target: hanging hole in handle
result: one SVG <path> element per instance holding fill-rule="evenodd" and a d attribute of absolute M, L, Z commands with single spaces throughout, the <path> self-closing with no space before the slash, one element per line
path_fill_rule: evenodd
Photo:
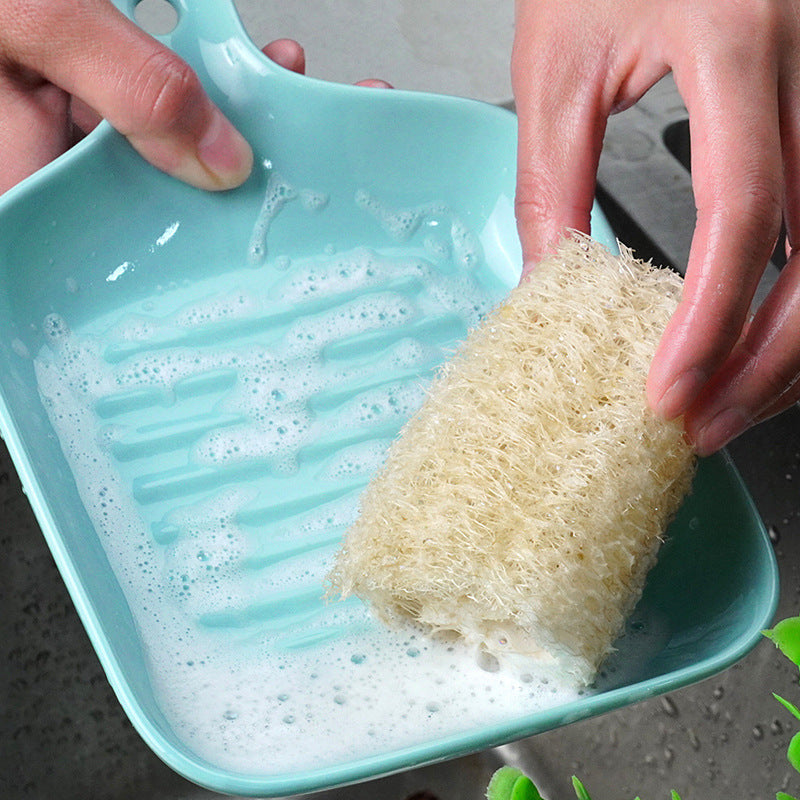
<path fill-rule="evenodd" d="M 134 16 L 140 27 L 148 33 L 154 36 L 164 36 L 170 34 L 177 26 L 179 19 L 178 12 L 169 0 L 140 0 L 135 7 Z"/>

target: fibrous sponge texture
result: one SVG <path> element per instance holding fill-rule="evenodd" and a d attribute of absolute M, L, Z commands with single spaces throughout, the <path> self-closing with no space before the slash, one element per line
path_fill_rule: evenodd
<path fill-rule="evenodd" d="M 658 341 L 679 300 L 683 284 L 679 276 L 636 260 L 625 248 L 618 257 L 584 235 L 571 235 L 476 328 L 436 379 L 424 404 L 391 447 L 387 460 L 361 498 L 360 517 L 349 530 L 330 576 L 333 592 L 358 595 L 387 623 L 406 616 L 434 631 L 453 631 L 494 655 L 521 654 L 549 661 L 581 682 L 590 682 L 639 598 L 666 528 L 689 490 L 695 461 L 679 420 L 666 423 L 649 410 L 645 398 L 646 375 Z"/>

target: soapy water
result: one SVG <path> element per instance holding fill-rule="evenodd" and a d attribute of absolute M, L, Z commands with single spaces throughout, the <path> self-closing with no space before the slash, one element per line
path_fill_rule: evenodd
<path fill-rule="evenodd" d="M 388 445 L 421 402 L 434 369 L 504 291 L 487 273 L 475 235 L 439 205 L 392 213 L 364 191 L 355 201 L 379 220 L 392 241 L 384 250 L 362 248 L 292 262 L 277 256 L 255 271 L 252 264 L 158 297 L 121 309 L 71 331 L 68 321 L 53 313 L 42 324 L 46 343 L 34 360 L 40 392 L 91 519 L 134 615 L 148 657 L 152 684 L 166 718 L 191 749 L 220 768 L 265 775 L 316 769 L 470 731 L 574 699 L 577 692 L 544 671 L 491 669 L 461 644 L 425 636 L 412 627 L 392 631 L 375 621 L 358 600 L 326 601 L 324 580 L 341 537 L 357 514 L 359 493 L 383 460 Z M 325 210 L 326 197 L 272 182 L 244 262 L 266 255 L 266 234 L 281 205 L 300 195 L 315 214 Z M 423 225 L 432 214 L 443 225 Z"/>

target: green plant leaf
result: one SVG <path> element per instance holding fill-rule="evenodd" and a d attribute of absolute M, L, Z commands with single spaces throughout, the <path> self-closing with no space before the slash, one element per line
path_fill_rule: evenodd
<path fill-rule="evenodd" d="M 783 792 L 778 792 L 776 795 L 776 800 L 795 800 L 797 799 Z"/>
<path fill-rule="evenodd" d="M 545 800 L 531 780 L 519 769 L 508 766 L 503 766 L 494 773 L 487 789 L 487 800 Z"/>
<path fill-rule="evenodd" d="M 773 697 L 777 700 L 788 710 L 797 718 L 800 719 L 800 710 L 794 705 L 777 694 L 773 693 Z"/>
<path fill-rule="evenodd" d="M 785 619 L 776 624 L 774 628 L 761 632 L 769 639 L 796 665 L 800 668 L 800 616 Z"/>
<path fill-rule="evenodd" d="M 796 733 L 793 737 L 790 742 L 787 753 L 787 757 L 794 769 L 800 772 L 800 733 Z"/>
<path fill-rule="evenodd" d="M 678 794 L 675 790 L 671 790 L 671 800 L 681 800 L 680 796 Z"/>
<path fill-rule="evenodd" d="M 579 800 L 592 800 L 582 783 L 577 777 L 573 775 L 572 778 L 573 787 L 575 791 L 576 795 Z"/>

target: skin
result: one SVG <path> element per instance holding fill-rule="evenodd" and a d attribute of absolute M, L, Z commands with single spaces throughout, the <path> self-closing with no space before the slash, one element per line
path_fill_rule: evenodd
<path fill-rule="evenodd" d="M 208 98 L 194 73 L 186 63 L 141 30 L 105 0 L 0 0 L 0 155 L 0 194 L 68 149 L 104 117 L 125 136 L 142 156 L 160 169 L 192 185 L 209 190 L 226 190 L 242 184 L 252 169 L 253 155 L 249 145 Z M 264 47 L 265 54 L 283 67 L 303 73 L 306 56 L 298 43 L 282 38 Z M 365 80 L 359 85 L 384 87 L 389 85 L 379 80 Z"/>
<path fill-rule="evenodd" d="M 697 215 L 682 301 L 664 335 L 649 372 L 646 395 L 651 406 L 665 418 L 684 417 L 685 430 L 701 455 L 710 454 L 755 423 L 785 409 L 800 399 L 800 264 L 797 249 L 800 226 L 800 4 L 795 0 L 547 0 L 517 0 L 512 75 L 520 126 L 517 213 L 527 272 L 568 228 L 587 232 L 603 135 L 609 115 L 632 105 L 658 80 L 671 70 L 689 113 L 692 145 L 692 175 Z M 752 296 L 774 247 L 782 218 L 787 226 L 789 260 L 770 296 L 751 320 L 749 310 Z"/>

